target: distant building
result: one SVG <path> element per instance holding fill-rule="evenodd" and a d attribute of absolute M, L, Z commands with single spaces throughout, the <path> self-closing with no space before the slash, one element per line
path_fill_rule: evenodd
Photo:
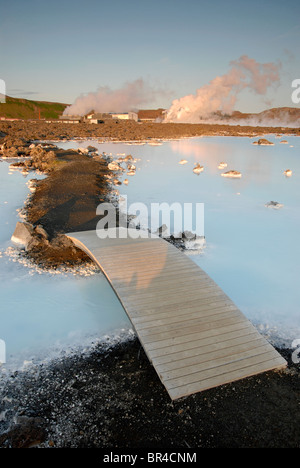
<path fill-rule="evenodd" d="M 111 115 L 108 113 L 96 113 L 93 111 L 84 116 L 83 121 L 87 123 L 96 124 L 104 123 L 105 120 L 110 119 L 111 119 Z"/>
<path fill-rule="evenodd" d="M 104 120 L 100 119 L 90 119 L 87 121 L 84 122 L 89 122 L 91 124 L 97 124 L 104 123 Z"/>
<path fill-rule="evenodd" d="M 60 121 L 67 123 L 78 123 L 83 122 L 87 123 L 96 124 L 104 123 L 105 120 L 110 119 L 130 120 L 139 121 L 138 114 L 139 113 L 131 111 L 126 113 L 96 113 L 93 111 L 83 116 L 69 115 L 64 115 L 60 116 Z"/>
<path fill-rule="evenodd" d="M 3 121 L 14 121 L 23 120 L 18 118 L 17 118 L 1 117 L 0 116 L 0 120 Z"/>
<path fill-rule="evenodd" d="M 104 123 L 102 122 L 106 120 L 109 119 L 132 120 L 138 121 L 138 114 L 135 112 L 129 111 L 131 112 L 125 113 L 96 113 L 93 111 L 84 116 L 83 120 L 84 122 L 95 123 Z"/>
<path fill-rule="evenodd" d="M 163 120 L 165 111 L 165 109 L 159 108 L 160 109 L 140 110 L 138 112 L 138 120 L 141 122 L 153 122 L 161 120 Z"/>
<path fill-rule="evenodd" d="M 115 119 L 128 120 L 133 120 L 138 121 L 138 114 L 135 112 L 131 112 L 133 111 L 126 113 L 111 113 L 111 117 Z"/>
<path fill-rule="evenodd" d="M 60 121 L 64 123 L 78 123 L 82 122 L 83 118 L 81 116 L 63 115 L 59 117 Z"/>

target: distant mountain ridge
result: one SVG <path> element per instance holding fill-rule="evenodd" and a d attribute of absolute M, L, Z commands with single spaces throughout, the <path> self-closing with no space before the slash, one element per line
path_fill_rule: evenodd
<path fill-rule="evenodd" d="M 215 113 L 213 118 L 223 123 L 227 123 L 233 125 L 269 126 L 287 126 L 295 127 L 300 126 L 300 108 L 286 107 L 280 107 L 278 108 L 273 108 L 265 110 L 259 113 L 244 113 L 239 111 L 235 111 L 231 114 L 223 114 L 220 112 Z"/>
<path fill-rule="evenodd" d="M 0 118 L 21 119 L 58 119 L 68 104 L 61 103 L 57 102 L 39 101 L 29 100 L 21 98 L 15 98 L 6 96 L 6 103 L 0 103 Z"/>

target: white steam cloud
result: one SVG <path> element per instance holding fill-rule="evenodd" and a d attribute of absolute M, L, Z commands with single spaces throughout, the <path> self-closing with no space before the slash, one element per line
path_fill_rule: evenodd
<path fill-rule="evenodd" d="M 196 123 L 211 118 L 215 112 L 219 112 L 227 114 L 231 114 L 233 110 L 238 96 L 241 91 L 247 88 L 260 95 L 265 95 L 269 87 L 274 84 L 279 83 L 279 76 L 280 64 L 268 63 L 261 64 L 244 54 L 237 60 L 230 62 L 231 67 L 227 74 L 216 77 L 208 84 L 197 90 L 195 95 L 188 95 L 179 99 L 174 100 L 170 108 L 167 112 L 165 121 Z"/>
<path fill-rule="evenodd" d="M 97 112 L 105 113 L 110 112 L 126 112 L 140 108 L 145 105 L 154 103 L 159 99 L 169 97 L 170 93 L 162 89 L 153 87 L 148 84 L 141 78 L 131 82 L 127 82 L 121 88 L 114 90 L 107 86 L 99 88 L 96 92 L 92 92 L 78 97 L 72 105 L 67 107 L 64 112 L 65 115 L 78 115 L 82 116 L 93 110 Z"/>

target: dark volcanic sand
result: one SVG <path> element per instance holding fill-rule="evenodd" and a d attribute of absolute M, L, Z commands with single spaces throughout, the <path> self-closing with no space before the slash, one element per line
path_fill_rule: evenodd
<path fill-rule="evenodd" d="M 266 373 L 203 392 L 172 403 L 136 339 L 131 339 L 111 347 L 99 346 L 86 353 L 61 358 L 47 365 L 39 366 L 14 374 L 0 383 L 0 447 L 47 447 L 150 448 L 154 449 L 242 447 L 259 448 L 269 447 L 284 448 L 295 448 L 300 446 L 300 378 L 299 365 L 291 362 L 292 350 L 279 350 L 289 362 L 287 370 Z M 59 233 L 93 220 L 94 195 L 100 197 L 103 184 L 96 173 L 92 190 L 86 184 L 94 170 L 99 170 L 94 161 L 61 152 L 61 159 L 71 157 L 65 170 L 63 179 L 55 180 L 62 173 L 50 174 L 43 187 L 45 197 L 36 198 L 36 202 L 31 207 L 32 222 L 44 223 L 44 227 L 49 229 L 49 215 Z M 41 122 L 0 123 L 0 130 L 9 135 L 5 138 L 30 140 L 83 137 L 128 140 L 151 138 L 177 138 L 185 136 L 249 133 L 249 135 L 261 135 L 267 133 L 285 133 L 280 129 L 246 129 L 242 127 L 199 126 L 172 124 L 168 126 L 161 124 L 111 123 L 97 126 L 83 125 L 48 124 Z M 78 174 L 85 165 L 87 177 L 81 179 L 82 185 L 75 183 L 75 192 L 82 195 L 72 206 L 69 196 L 72 187 L 67 183 L 63 191 L 62 180 L 67 181 L 68 174 Z M 56 212 L 46 206 L 43 215 L 38 202 L 56 198 Z M 290 129 L 285 132 L 299 135 L 299 129 Z M 87 198 L 90 204 L 88 209 L 85 205 Z"/>
<path fill-rule="evenodd" d="M 0 413 L 6 410 L 4 422 L 0 422 L 0 447 L 27 447 L 33 444 L 40 447 L 97 448 L 150 448 L 154 449 L 193 448 L 299 448 L 300 428 L 299 393 L 300 389 L 299 368 L 291 363 L 287 370 L 266 373 L 196 394 L 175 402 L 171 401 L 136 339 L 131 339 L 108 349 L 99 347 L 89 353 L 60 359 L 35 371 L 15 374 L 0 392 L 1 396 Z M 281 350 L 286 359 L 290 357 L 290 352 Z M 14 425 L 12 420 L 15 415 L 19 416 Z"/>

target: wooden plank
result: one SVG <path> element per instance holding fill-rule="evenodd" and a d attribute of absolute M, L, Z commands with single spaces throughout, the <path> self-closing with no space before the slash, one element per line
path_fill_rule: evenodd
<path fill-rule="evenodd" d="M 197 292 L 193 294 L 195 300 L 201 301 L 204 300 L 211 301 L 216 300 L 224 296 L 221 291 L 212 290 L 201 294 Z M 129 297 L 122 295 L 122 302 L 130 307 L 131 301 L 136 301 L 135 302 L 135 307 L 145 307 L 153 303 L 153 299 L 149 298 L 139 299 L 135 300 L 135 298 L 131 296 Z M 165 296 L 160 298 L 160 305 L 163 306 L 174 304 L 178 304 L 178 300 L 182 300 L 182 297 L 177 298 L 173 296 L 169 297 Z M 185 305 L 182 301 L 181 306 Z"/>
<path fill-rule="evenodd" d="M 230 300 L 226 299 L 222 296 L 215 298 L 201 298 L 201 302 L 199 302 L 199 299 L 186 299 L 183 307 L 182 303 L 175 303 L 161 306 L 153 307 L 153 304 L 146 305 L 142 308 L 144 309 L 132 307 L 131 310 L 131 318 L 137 318 L 146 319 L 149 317 L 160 317 L 161 314 L 170 312 L 174 311 L 174 314 L 179 311 L 189 309 L 193 310 L 198 307 L 200 311 L 209 308 L 214 309 L 214 308 L 233 304 Z"/>
<path fill-rule="evenodd" d="M 139 333 L 142 338 L 142 342 L 146 344 L 156 343 L 160 341 L 166 341 L 169 339 L 175 340 L 178 337 L 184 338 L 187 335 L 192 335 L 196 332 L 201 332 L 205 331 L 221 329 L 225 327 L 246 321 L 247 319 L 240 315 L 236 317 L 227 317 L 223 319 L 214 322 L 210 322 L 200 323 L 191 327 L 188 323 L 185 327 L 173 330 L 159 332 L 155 334 Z"/>
<path fill-rule="evenodd" d="M 108 263 L 97 261 L 98 264 L 102 270 L 108 269 L 109 275 L 114 276 L 121 277 L 125 279 L 133 273 L 137 273 L 141 277 L 147 276 L 151 276 L 155 277 L 154 272 L 158 277 L 161 273 L 165 275 L 169 272 L 179 271 L 180 273 L 182 267 L 187 267 L 184 261 L 180 263 L 170 260 L 167 266 L 159 261 L 148 264 L 144 263 L 144 270 L 139 264 L 135 263 L 131 265 L 121 266 L 117 267 L 117 262 L 115 266 L 116 270 L 112 269 L 112 266 Z"/>
<path fill-rule="evenodd" d="M 237 308 L 236 310 L 222 311 L 218 314 L 212 315 L 210 316 L 206 315 L 203 317 L 190 318 L 182 323 L 183 322 L 177 322 L 170 324 L 161 325 L 156 327 L 144 328 L 137 327 L 137 331 L 141 337 L 151 337 L 164 334 L 164 336 L 170 336 L 168 335 L 176 336 L 175 331 L 176 333 L 179 329 L 183 335 L 185 329 L 192 330 L 199 326 L 203 330 L 206 325 L 208 324 L 214 327 L 218 326 L 226 320 L 230 320 L 234 319 L 234 321 L 237 319 L 246 320 L 246 319 Z"/>
<path fill-rule="evenodd" d="M 104 249 L 102 248 L 98 249 L 94 249 L 94 252 L 98 252 L 101 256 L 101 258 L 104 262 L 106 261 L 110 261 L 110 259 L 117 259 L 118 256 L 121 256 L 125 260 L 129 262 L 134 261 L 143 260 L 144 258 L 148 259 L 154 254 L 158 252 L 172 256 L 172 252 L 166 247 L 159 249 L 154 245 L 150 247 L 152 248 L 142 247 L 134 243 L 129 249 L 125 250 L 120 247 L 115 247 L 111 249 Z"/>
<path fill-rule="evenodd" d="M 183 267 L 179 271 L 172 269 L 169 271 L 164 271 L 159 275 L 154 278 L 151 283 L 151 287 L 155 288 L 159 285 L 168 285 L 172 282 L 176 284 L 189 283 L 191 278 L 191 273 L 194 277 L 196 270 L 192 271 L 190 267 L 187 268 Z M 200 282 L 204 283 L 211 284 L 210 280 L 207 275 L 198 275 L 195 279 Z M 132 284 L 128 286 L 124 281 L 119 281 L 117 284 L 120 290 L 130 288 L 132 288 Z M 145 272 L 145 279 L 146 280 L 142 281 L 142 274 L 139 274 L 139 279 L 141 280 L 138 282 L 142 285 L 147 285 L 148 281 L 149 273 Z M 169 275 L 166 277 L 166 273 Z M 148 291 L 150 288 L 148 286 Z"/>
<path fill-rule="evenodd" d="M 258 337 L 254 330 L 251 334 L 247 331 L 243 333 L 234 332 L 222 337 L 222 341 L 218 342 L 215 341 L 207 343 L 203 342 L 199 343 L 199 341 L 193 342 L 189 342 L 187 346 L 171 350 L 168 350 L 168 354 L 158 355 L 154 355 L 156 366 L 162 365 L 170 363 L 178 362 L 178 366 L 180 365 L 180 361 L 184 362 L 186 359 L 190 359 L 196 356 L 206 356 L 209 352 L 211 357 L 215 353 L 228 353 L 233 347 L 236 351 L 239 346 L 250 346 L 260 340 L 263 337 Z"/>
<path fill-rule="evenodd" d="M 197 277 L 193 271 L 189 270 L 181 270 L 173 269 L 169 271 L 160 269 L 158 275 L 153 276 L 153 271 L 149 272 L 147 271 L 138 273 L 140 289 L 146 287 L 149 294 L 154 290 L 161 289 L 161 290 L 178 285 L 178 286 L 191 287 L 195 289 L 198 288 L 203 288 L 204 286 L 208 286 L 217 288 L 218 287 L 205 276 Z M 122 277 L 116 284 L 120 289 L 124 291 L 128 290 L 134 292 L 134 285 L 128 284 L 123 280 L 133 275 L 131 274 L 122 275 Z M 149 283 L 149 278 L 152 277 L 151 285 Z M 192 284 L 191 282 L 191 277 L 195 278 Z M 171 275 L 168 278 L 167 275 Z"/>
<path fill-rule="evenodd" d="M 219 336 L 239 329 L 244 327 L 248 325 L 250 326 L 250 322 L 244 321 L 239 322 L 235 322 L 234 324 L 228 324 L 223 326 L 212 328 L 198 330 L 194 330 L 192 333 L 170 338 L 163 340 L 153 341 L 147 344 L 147 351 L 151 351 L 158 348 L 166 348 L 170 349 L 170 347 L 176 345 L 198 340 L 201 343 L 202 340 L 209 337 L 217 340 Z"/>
<path fill-rule="evenodd" d="M 140 289 L 136 290 L 134 289 L 133 285 L 124 284 L 118 285 L 118 289 L 123 293 L 130 292 L 133 294 L 141 290 L 149 295 L 150 295 L 157 291 L 157 290 L 162 291 L 172 290 L 180 288 L 185 288 L 185 290 L 193 290 L 191 291 L 200 290 L 206 288 L 213 288 L 221 290 L 206 277 L 199 278 L 194 276 L 193 274 L 194 280 L 192 284 L 190 280 L 191 276 L 190 274 L 189 276 L 185 275 L 178 279 L 178 271 L 176 276 L 176 273 L 166 280 L 163 274 L 163 278 L 160 282 L 160 278 L 154 278 L 149 285 L 148 282 L 148 276 L 143 283 L 139 276 L 139 281 Z M 145 291 L 143 291 L 143 285 L 147 286 Z"/>
<path fill-rule="evenodd" d="M 223 296 L 224 292 L 214 286 L 205 284 L 198 287 L 196 291 L 193 285 L 184 285 L 180 286 L 176 289 L 173 285 L 168 289 L 165 288 L 161 289 L 157 288 L 155 292 L 142 289 L 134 290 L 132 291 L 128 290 L 122 291 L 122 297 L 124 297 L 130 301 L 134 301 L 137 306 L 141 303 L 153 303 L 153 296 L 155 293 L 155 300 L 160 302 L 160 304 L 165 304 L 167 298 L 167 303 L 170 304 L 170 296 L 174 295 L 174 299 L 178 304 L 178 296 L 179 298 L 181 293 L 182 295 L 180 304 L 184 305 L 184 294 L 188 295 L 192 294 L 201 301 L 202 298 L 209 297 Z M 119 292 L 119 288 L 115 286 L 115 289 Z"/>
<path fill-rule="evenodd" d="M 248 357 L 252 357 L 254 354 L 258 355 L 272 351 L 271 350 L 270 345 L 261 337 L 253 341 L 229 348 L 224 353 L 224 349 L 213 352 L 209 352 L 196 355 L 191 358 L 182 359 L 173 361 L 166 364 L 156 364 L 156 369 L 164 376 L 164 380 L 172 379 L 183 376 L 196 373 L 197 371 L 201 371 L 224 365 L 233 362 L 239 361 Z"/>
<path fill-rule="evenodd" d="M 217 333 L 204 334 L 200 332 L 193 335 L 190 340 L 180 341 L 178 340 L 166 346 L 164 342 L 160 342 L 160 345 L 156 346 L 148 347 L 148 354 L 152 360 L 158 363 L 163 362 L 167 362 L 173 359 L 173 354 L 177 354 L 182 356 L 189 355 L 190 352 L 195 353 L 195 349 L 197 349 L 201 352 L 206 352 L 205 347 L 212 350 L 218 349 L 219 346 L 228 346 L 230 342 L 241 337 L 245 340 L 252 339 L 256 336 L 257 338 L 257 332 L 250 323 L 244 322 L 235 327 L 223 329 Z"/>
<path fill-rule="evenodd" d="M 191 384 L 184 384 L 179 387 L 173 388 L 168 388 L 168 392 L 172 400 L 175 400 L 187 396 L 216 387 L 237 381 L 238 380 L 269 371 L 286 367 L 286 364 L 281 357 L 275 357 L 273 356 L 271 360 L 262 362 L 258 364 L 246 366 L 245 368 L 235 370 L 228 374 L 227 373 L 214 375 L 199 382 L 195 382 Z"/>
<path fill-rule="evenodd" d="M 139 274 L 145 273 L 148 274 L 154 269 L 163 271 L 165 275 L 167 269 L 170 273 L 171 272 L 177 269 L 179 270 L 184 267 L 195 273 L 196 271 L 193 265 L 189 265 L 186 263 L 184 258 L 177 262 L 174 258 L 167 259 L 167 256 L 162 262 L 162 258 L 154 259 L 150 262 L 143 259 L 129 262 L 125 265 L 120 257 L 115 263 L 107 261 L 98 262 L 102 269 L 108 267 L 112 273 L 124 274 L 126 277 L 126 274 L 134 270 L 139 272 Z M 116 267 L 116 272 L 111 268 Z M 98 254 L 100 259 L 102 257 Z"/>
<path fill-rule="evenodd" d="M 236 306 L 230 305 L 226 306 L 222 305 L 221 307 L 217 308 L 210 308 L 199 311 L 198 307 L 194 307 L 194 311 L 189 308 L 183 308 L 175 314 L 172 310 L 168 313 L 162 314 L 159 317 L 155 316 L 137 318 L 132 320 L 135 326 L 139 330 L 146 329 L 155 328 L 159 326 L 167 326 L 174 323 L 179 323 L 186 322 L 187 319 L 190 320 L 201 317 L 211 317 L 227 311 L 238 310 Z"/>
<path fill-rule="evenodd" d="M 167 373 L 166 380 L 163 376 L 164 383 L 168 379 L 168 389 L 179 387 L 183 385 L 187 385 L 219 375 L 227 374 L 228 375 L 237 371 L 260 364 L 263 362 L 269 362 L 274 356 L 272 351 L 266 353 L 264 349 L 260 349 L 258 353 L 254 355 L 250 353 L 246 356 L 228 363 L 220 364 L 217 362 L 208 367 L 206 362 L 202 366 L 200 365 L 195 368 L 195 372 L 192 371 L 191 373 L 169 378 Z"/>
<path fill-rule="evenodd" d="M 160 238 L 126 238 L 126 233 L 137 234 L 122 228 L 116 231 L 123 237 L 99 239 L 94 231 L 67 234 L 78 247 L 85 251 L 100 267 L 116 293 L 133 325 L 149 359 L 152 363 L 171 398 L 176 399 L 187 395 L 271 369 L 279 368 L 286 365 L 285 361 L 269 343 L 258 332 L 231 300 L 213 280 L 186 255 Z"/>

